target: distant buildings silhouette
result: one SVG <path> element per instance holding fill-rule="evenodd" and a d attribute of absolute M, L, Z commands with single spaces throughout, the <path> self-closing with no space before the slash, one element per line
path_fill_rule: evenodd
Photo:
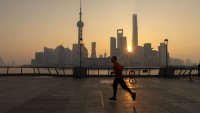
<path fill-rule="evenodd" d="M 161 43 L 158 47 L 158 51 L 152 49 L 151 43 L 145 43 L 143 47 L 138 45 L 138 25 L 137 14 L 133 14 L 132 17 L 132 47 L 133 51 L 132 52 L 128 52 L 127 45 L 127 38 L 124 34 L 124 30 L 122 29 L 117 29 L 117 34 L 116 38 L 114 37 L 110 37 L 110 57 L 108 57 L 106 51 L 104 54 L 100 54 L 98 59 L 97 57 L 96 50 L 96 42 L 92 42 L 91 45 L 91 55 L 89 59 L 88 50 L 83 43 L 81 50 L 82 56 L 82 64 L 83 66 L 92 67 L 104 67 L 111 66 L 111 63 L 109 58 L 113 56 L 117 56 L 120 62 L 125 66 L 165 66 L 166 64 L 166 53 L 169 60 L 168 59 L 168 64 L 175 65 L 184 65 L 184 61 L 183 61 L 179 59 L 173 58 L 172 57 L 170 61 L 170 54 L 166 52 L 166 47 L 165 43 Z M 35 58 L 31 60 L 31 64 L 34 66 L 77 66 L 79 65 L 80 55 L 80 39 L 82 39 L 83 30 L 84 24 L 82 20 L 82 9 L 80 6 L 79 21 L 77 22 L 78 32 L 78 43 L 73 44 L 72 50 L 68 48 L 64 48 L 63 44 L 58 46 L 54 49 L 45 47 L 43 52 L 36 52 L 35 54 Z M 191 61 L 187 61 L 188 66 L 190 63 L 191 65 Z M 4 64 L 3 63 L 0 58 L 0 64 Z"/>
<path fill-rule="evenodd" d="M 127 40 L 123 33 L 123 29 L 118 29 L 117 32 L 117 41 L 115 37 L 110 37 L 110 55 L 113 56 L 115 55 L 116 56 L 120 59 L 121 63 L 127 66 L 162 66 L 166 65 L 166 45 L 163 43 L 162 42 L 158 48 L 158 51 L 152 49 L 154 48 L 151 47 L 151 43 L 145 43 L 143 47 L 138 45 L 138 27 L 137 18 L 137 14 L 133 14 L 132 20 L 133 26 L 132 25 L 133 30 L 132 35 L 132 46 L 133 50 L 132 52 L 128 52 L 127 49 Z M 168 55 L 168 59 L 170 59 L 170 56 L 168 52 L 167 57 Z M 168 63 L 170 63 L 170 60 L 168 60 Z"/>
<path fill-rule="evenodd" d="M 91 58 L 97 58 L 96 53 L 96 42 L 92 42 L 92 47 Z"/>
<path fill-rule="evenodd" d="M 5 64 L 2 58 L 0 56 L 0 66 L 6 65 Z"/>
<path fill-rule="evenodd" d="M 170 65 L 178 66 L 176 65 L 181 66 L 185 65 L 185 64 L 184 60 L 176 58 L 171 58 L 170 61 Z M 193 65 L 195 65 L 194 63 Z"/>
<path fill-rule="evenodd" d="M 82 54 L 82 58 L 81 56 L 83 62 L 82 65 L 85 66 L 89 67 L 90 66 L 97 66 L 95 67 L 106 66 L 110 64 L 110 63 L 107 59 L 107 54 L 101 55 L 97 59 L 96 50 L 96 42 L 92 42 L 91 58 L 88 58 L 88 50 L 83 43 L 82 46 L 80 40 L 81 39 L 83 39 L 83 31 L 84 23 L 82 20 L 82 14 L 81 1 L 80 3 L 80 8 L 79 17 L 79 21 L 77 22 L 78 32 L 78 43 L 73 44 L 72 50 L 71 50 L 68 48 L 64 48 L 64 46 L 62 45 L 57 46 L 55 49 L 44 47 L 44 51 L 42 52 L 36 52 L 35 54 L 35 58 L 31 60 L 31 65 L 36 66 L 78 66 L 80 62 L 80 51 L 81 51 Z M 81 46 L 81 50 L 80 49 L 80 45 Z"/>
<path fill-rule="evenodd" d="M 133 51 L 132 52 L 128 52 L 127 47 L 127 38 L 124 34 L 124 30 L 122 29 L 117 29 L 117 36 L 115 37 L 110 37 L 110 57 L 109 55 L 108 57 L 106 52 L 103 54 L 99 54 L 99 57 L 97 57 L 96 50 L 96 42 L 92 42 L 91 45 L 91 54 L 89 58 L 88 50 L 83 43 L 82 48 L 82 56 L 83 66 L 92 67 L 102 67 L 111 66 L 111 64 L 109 58 L 112 56 L 117 56 L 122 64 L 126 66 L 165 66 L 166 64 L 166 47 L 165 43 L 161 43 L 158 47 L 158 51 L 152 49 L 151 43 L 145 43 L 144 46 L 139 46 L 138 43 L 138 29 L 137 18 L 137 14 L 133 14 L 133 18 L 132 16 L 133 21 L 132 44 Z M 79 49 L 80 44 L 79 39 L 82 33 L 82 29 L 84 24 L 81 17 L 82 13 L 80 9 L 80 20 L 77 24 L 78 28 L 78 43 L 73 44 L 72 50 L 68 48 L 64 48 L 63 44 L 58 46 L 54 49 L 45 47 L 43 52 L 36 52 L 35 54 L 35 58 L 30 62 L 34 66 L 77 66 L 79 65 L 80 53 L 80 47 Z M 184 65 L 184 61 L 180 59 L 174 58 L 170 58 L 170 54 L 169 53 L 167 54 L 168 60 L 169 58 L 168 63 L 172 65 Z M 190 64 L 192 65 L 188 60 L 187 62 L 188 66 Z"/>
<path fill-rule="evenodd" d="M 65 48 L 61 45 L 60 45 L 55 48 L 55 49 L 44 47 L 44 52 L 36 52 L 35 55 L 35 59 L 32 59 L 31 64 L 34 66 L 62 66 L 71 65 L 72 59 L 72 52 L 69 48 Z"/>

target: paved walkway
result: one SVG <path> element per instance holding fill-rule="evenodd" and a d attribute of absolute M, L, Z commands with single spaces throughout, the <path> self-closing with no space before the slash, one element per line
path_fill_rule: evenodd
<path fill-rule="evenodd" d="M 200 113 L 200 81 L 189 82 L 185 79 L 173 79 L 151 78 L 138 78 L 138 84 L 135 86 L 128 84 L 131 89 L 137 91 L 137 101 L 133 103 L 128 93 L 124 91 L 120 86 L 118 89 L 118 100 L 114 102 L 107 99 L 112 95 L 112 78 L 89 78 L 85 79 L 63 78 L 39 77 L 0 77 L 0 113 Z"/>

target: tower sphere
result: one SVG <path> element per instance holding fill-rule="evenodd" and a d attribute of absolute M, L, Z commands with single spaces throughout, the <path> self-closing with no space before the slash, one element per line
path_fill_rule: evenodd
<path fill-rule="evenodd" d="M 78 21 L 80 22 L 77 22 L 77 27 L 82 28 L 84 27 L 84 23 L 82 21 Z"/>

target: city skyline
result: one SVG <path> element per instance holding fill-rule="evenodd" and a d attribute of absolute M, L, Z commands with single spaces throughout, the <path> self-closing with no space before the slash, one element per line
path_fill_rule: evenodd
<path fill-rule="evenodd" d="M 106 51 L 109 55 L 109 36 L 115 36 L 116 32 L 116 29 L 124 29 L 124 34 L 127 38 L 128 44 L 129 47 L 131 45 L 132 35 L 132 14 L 136 13 L 138 14 L 139 40 L 138 39 L 139 45 L 143 45 L 145 43 L 152 43 L 153 48 L 156 50 L 160 42 L 163 42 L 165 38 L 169 38 L 169 50 L 172 57 L 176 57 L 180 58 L 185 59 L 189 58 L 196 62 L 199 60 L 197 50 L 193 49 L 199 47 L 198 41 L 199 41 L 198 37 L 200 36 L 197 31 L 199 29 L 193 29 L 199 25 L 199 23 L 195 21 L 189 24 L 187 23 L 191 18 L 185 18 L 185 24 L 183 20 L 174 27 L 166 24 L 167 20 L 173 23 L 175 17 L 171 18 L 163 19 L 163 17 L 159 16 L 162 21 L 163 22 L 151 21 L 155 18 L 146 14 L 148 11 L 144 9 L 141 5 L 146 7 L 147 10 L 150 5 L 156 5 L 152 3 L 154 2 L 160 5 L 162 3 L 155 0 L 148 4 L 142 4 L 146 1 L 144 0 L 140 2 L 136 1 L 125 2 L 117 1 L 110 1 L 106 3 L 105 9 L 98 7 L 93 6 L 94 12 L 91 12 L 91 8 L 88 8 L 89 6 L 100 3 L 101 6 L 105 1 L 103 0 L 102 2 L 98 1 L 84 1 L 83 5 L 84 13 L 84 21 L 86 25 L 83 36 L 85 44 L 89 51 L 89 56 L 91 49 L 91 42 L 97 42 L 97 47 L 96 47 L 98 56 Z M 64 46 L 72 48 L 72 44 L 77 42 L 77 33 L 76 22 L 78 18 L 77 13 L 79 9 L 79 0 L 72 2 L 71 0 L 63 1 L 55 5 L 51 4 L 57 1 L 52 1 L 48 2 L 44 0 L 43 3 L 50 3 L 45 5 L 46 9 L 42 8 L 38 8 L 36 12 L 32 11 L 34 16 L 41 14 L 37 11 L 44 11 L 43 14 L 48 11 L 50 7 L 58 8 L 55 12 L 51 14 L 43 15 L 41 18 L 28 18 L 29 13 L 21 12 L 17 12 L 26 9 L 31 10 L 35 6 L 43 7 L 38 1 L 28 1 L 22 4 L 18 4 L 12 3 L 16 1 L 10 0 L 10 3 L 6 1 L 0 1 L 3 7 L 0 13 L 3 15 L 1 23 L 3 27 L 0 27 L 1 48 L 0 54 L 2 58 L 10 61 L 15 60 L 17 64 L 28 64 L 30 60 L 34 55 L 34 52 L 42 50 L 44 46 L 53 48 L 63 43 Z M 73 19 L 65 15 L 65 18 L 59 18 L 66 10 L 64 6 L 71 1 L 74 7 L 70 7 L 69 9 L 74 9 L 71 14 L 73 17 Z M 103 12 L 110 7 L 108 6 L 113 6 L 111 3 L 117 4 L 124 3 L 122 9 L 120 10 L 115 9 L 114 14 L 112 9 L 106 13 Z M 175 28 L 181 28 L 180 24 L 186 25 L 188 24 L 187 29 L 188 33 L 182 35 L 181 31 L 186 29 L 174 31 Z M 14 9 L 8 11 L 9 7 L 6 7 L 6 4 L 12 8 L 16 8 L 16 15 L 12 14 L 15 12 Z M 26 4 L 33 6 L 29 8 L 27 7 L 18 8 Z M 57 19 L 54 15 L 58 11 L 64 11 L 57 15 Z M 111 17 L 106 19 L 102 18 L 96 18 L 99 16 Z M 192 16 L 197 16 L 198 18 L 192 18 L 197 20 L 199 19 L 200 15 L 195 14 Z M 44 22 L 47 17 L 54 17 L 54 18 L 49 18 L 46 23 L 39 23 Z M 183 37 L 187 37 L 192 36 L 189 40 Z M 149 20 L 147 22 L 144 17 L 148 17 Z M 58 26 L 56 23 L 59 20 L 61 20 Z M 36 19 L 36 25 L 34 25 L 34 19 Z M 67 26 L 66 21 L 70 26 L 66 29 Z M 200 3 L 197 1 L 193 0 L 194 3 Z M 8 14 L 3 14 L 6 12 L 11 12 Z M 104 22 L 101 26 L 99 22 Z M 106 40 L 107 44 L 102 43 Z M 187 0 L 183 1 L 183 2 L 187 3 Z M 153 11 L 151 12 L 156 12 L 155 8 Z M 163 11 L 168 12 L 164 8 Z M 66 18 L 70 18 L 70 21 L 66 19 Z M 62 6 L 62 7 L 57 6 L 58 4 Z M 54 27 L 59 27 L 55 30 Z M 172 29 L 166 29 L 165 27 L 170 28 Z M 97 10 L 102 9 L 101 12 Z M 175 0 L 175 4 L 178 0 Z M 112 22 L 108 24 L 106 22 Z M 181 32 L 179 34 L 175 32 Z M 180 37 L 182 38 L 174 38 L 176 37 Z M 192 42 L 188 44 L 188 41 Z M 179 16 L 182 17 L 181 13 Z M 57 21 L 52 21 L 56 19 Z M 194 27 L 192 30 L 192 25 Z M 29 29 L 24 29 L 27 27 Z M 16 36 L 11 36 L 14 34 Z M 13 16 L 14 18 L 10 18 Z M 157 27 L 151 26 L 153 25 Z M 50 27 L 50 29 L 46 28 Z M 160 30 L 157 29 L 164 29 Z"/>

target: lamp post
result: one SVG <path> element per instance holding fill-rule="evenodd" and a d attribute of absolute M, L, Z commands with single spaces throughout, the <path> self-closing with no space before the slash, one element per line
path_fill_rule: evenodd
<path fill-rule="evenodd" d="M 166 67 L 168 67 L 168 39 L 165 39 L 164 42 L 166 46 Z"/>
<path fill-rule="evenodd" d="M 82 66 L 82 51 L 83 39 L 81 38 L 79 39 L 80 43 L 80 69 Z"/>

